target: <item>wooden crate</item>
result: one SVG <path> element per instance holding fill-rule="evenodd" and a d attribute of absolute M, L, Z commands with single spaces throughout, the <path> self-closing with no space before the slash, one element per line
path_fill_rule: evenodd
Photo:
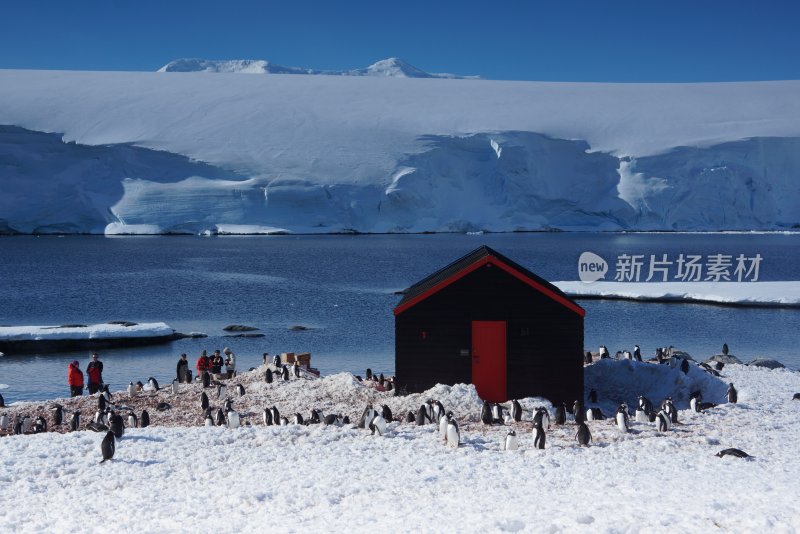
<path fill-rule="evenodd" d="M 295 361 L 295 354 L 292 352 L 286 352 L 281 354 L 281 360 L 283 364 L 293 364 Z"/>

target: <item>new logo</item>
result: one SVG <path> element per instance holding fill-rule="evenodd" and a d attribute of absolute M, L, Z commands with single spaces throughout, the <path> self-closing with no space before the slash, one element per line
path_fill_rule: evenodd
<path fill-rule="evenodd" d="M 598 255 L 591 252 L 583 252 L 579 258 L 578 267 L 580 280 L 585 283 L 592 283 L 605 277 L 608 271 L 608 264 L 603 258 Z"/>

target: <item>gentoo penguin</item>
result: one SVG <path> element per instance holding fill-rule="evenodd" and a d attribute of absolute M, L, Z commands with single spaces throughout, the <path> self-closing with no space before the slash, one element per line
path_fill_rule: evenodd
<path fill-rule="evenodd" d="M 206 412 L 204 424 L 205 427 L 211 427 L 215 426 L 214 421 L 211 415 L 211 410 L 209 409 L 210 410 L 206 410 Z"/>
<path fill-rule="evenodd" d="M 311 424 L 318 424 L 321 422 L 322 416 L 322 412 L 316 409 L 312 409 L 311 414 L 311 416 L 309 422 Z"/>
<path fill-rule="evenodd" d="M 136 414 L 132 411 L 131 411 L 128 416 L 128 426 L 132 428 L 136 428 L 138 425 L 138 420 Z"/>
<path fill-rule="evenodd" d="M 484 400 L 482 405 L 480 417 L 481 421 L 484 425 L 489 425 L 493 424 L 493 421 L 491 407 L 488 401 Z"/>
<path fill-rule="evenodd" d="M 281 365 L 281 360 L 280 356 L 276 354 L 273 359 L 273 365 L 276 367 L 280 367 Z"/>
<path fill-rule="evenodd" d="M 372 371 L 370 368 L 367 368 L 365 374 L 367 380 L 372 380 L 373 376 Z"/>
<path fill-rule="evenodd" d="M 671 424 L 676 424 L 678 421 L 677 415 L 677 411 L 674 406 L 671 397 L 667 397 L 662 404 L 662 408 L 669 417 Z"/>
<path fill-rule="evenodd" d="M 507 435 L 504 440 L 503 445 L 503 450 L 518 450 L 518 441 L 516 433 L 514 429 L 510 429 Z"/>
<path fill-rule="evenodd" d="M 224 412 L 232 411 L 233 407 L 233 399 L 229 398 L 225 400 L 223 404 L 223 408 Z"/>
<path fill-rule="evenodd" d="M 452 412 L 449 412 L 439 420 L 439 424 L 438 433 L 440 439 L 446 442 L 447 432 L 447 426 L 449 422 L 449 418 L 452 417 Z"/>
<path fill-rule="evenodd" d="M 280 426 L 288 426 L 289 422 L 287 417 L 283 416 L 281 416 L 280 419 Z"/>
<path fill-rule="evenodd" d="M 426 411 L 426 415 L 428 422 L 433 423 L 438 421 L 434 417 L 433 399 L 428 399 L 425 403 Z"/>
<path fill-rule="evenodd" d="M 419 427 L 420 426 L 424 425 L 427 418 L 427 412 L 425 404 L 421 405 L 417 413 L 416 419 L 416 423 Z"/>
<path fill-rule="evenodd" d="M 110 403 L 111 401 L 112 396 L 109 390 L 109 386 L 110 385 L 106 384 L 102 386 L 102 391 L 101 389 L 100 395 L 104 397 L 107 403 Z"/>
<path fill-rule="evenodd" d="M 263 365 L 267 365 L 268 359 L 269 359 L 269 355 L 266 351 L 264 354 L 263 352 L 262 359 Z"/>
<path fill-rule="evenodd" d="M 433 421 L 439 422 L 441 418 L 445 415 L 445 411 L 443 406 L 441 402 L 437 400 L 433 404 Z"/>
<path fill-rule="evenodd" d="M 103 460 L 99 463 L 102 463 L 113 458 L 115 451 L 115 436 L 112 431 L 108 431 L 105 436 L 101 443 L 101 451 Z"/>
<path fill-rule="evenodd" d="M 221 383 L 217 385 L 217 398 L 219 399 L 223 398 L 227 396 L 227 386 Z"/>
<path fill-rule="evenodd" d="M 24 433 L 23 428 L 23 418 L 18 414 L 14 416 L 13 425 L 13 435 L 19 435 Z"/>
<path fill-rule="evenodd" d="M 45 419 L 39 414 L 34 421 L 32 428 L 34 433 L 39 433 L 47 431 L 47 423 Z"/>
<path fill-rule="evenodd" d="M 112 412 L 109 421 L 109 427 L 117 439 L 119 439 L 123 436 L 124 432 L 124 426 L 122 417 L 118 414 Z"/>
<path fill-rule="evenodd" d="M 104 433 L 110 430 L 109 429 L 108 426 L 104 425 L 93 420 L 86 425 L 86 429 L 95 432 L 102 432 Z"/>
<path fill-rule="evenodd" d="M 143 428 L 147 427 L 150 423 L 150 419 L 149 414 L 147 410 L 143 410 L 140 419 L 140 427 Z"/>
<path fill-rule="evenodd" d="M 241 384 L 237 384 L 236 389 L 238 396 L 240 396 L 240 397 L 245 395 L 245 389 L 243 385 Z"/>
<path fill-rule="evenodd" d="M 302 415 L 299 413 L 295 413 L 292 422 L 292 424 L 299 425 L 303 425 L 304 421 Z"/>
<path fill-rule="evenodd" d="M 597 393 L 595 389 L 591 389 L 590 394 L 589 392 L 588 398 L 589 402 L 593 403 L 593 404 L 597 403 Z"/>
<path fill-rule="evenodd" d="M 108 403 L 106 398 L 102 394 L 98 396 L 98 411 L 105 411 Z"/>
<path fill-rule="evenodd" d="M 69 431 L 77 431 L 80 426 L 80 417 L 81 411 L 75 411 L 72 415 L 69 422 Z"/>
<path fill-rule="evenodd" d="M 288 381 L 290 378 L 290 376 L 288 368 L 286 365 L 284 365 L 282 371 L 282 377 L 284 381 Z"/>
<path fill-rule="evenodd" d="M 733 448 L 729 448 L 718 452 L 715 456 L 719 457 L 723 457 L 728 455 L 740 458 L 748 458 L 752 456 L 743 451 L 739 449 Z"/>
<path fill-rule="evenodd" d="M 53 412 L 53 422 L 54 426 L 60 426 L 64 422 L 65 412 L 63 407 L 59 404 L 55 404 L 51 409 Z M 1 424 L 0 428 L 2 428 Z"/>
<path fill-rule="evenodd" d="M 549 430 L 549 414 L 546 409 L 547 408 L 542 407 L 538 407 L 534 415 L 534 423 L 538 422 L 544 430 Z"/>
<path fill-rule="evenodd" d="M 226 422 L 229 429 L 234 429 L 240 427 L 240 417 L 237 411 L 232 410 L 227 412 Z"/>
<path fill-rule="evenodd" d="M 0 408 L 5 407 L 4 397 L 0 393 Z M 2 354 L 1 352 L 0 354 Z"/>
<path fill-rule="evenodd" d="M 160 389 L 157 380 L 153 377 L 149 377 L 148 380 L 148 384 L 150 388 L 154 391 L 158 391 Z"/>
<path fill-rule="evenodd" d="M 534 448 L 541 449 L 545 449 L 545 440 L 546 442 L 545 432 L 542 425 L 540 421 L 535 421 L 533 425 L 534 441 Z"/>
<path fill-rule="evenodd" d="M 107 413 L 103 410 L 98 409 L 95 414 L 94 421 L 96 423 L 102 424 L 107 426 L 108 424 Z"/>
<path fill-rule="evenodd" d="M 376 413 L 371 404 L 368 404 L 364 410 L 358 424 L 358 428 L 364 429 L 368 427 L 374 417 L 375 417 Z"/>
<path fill-rule="evenodd" d="M 0 417 L 0 430 L 5 430 L 9 425 L 9 419 L 7 414 L 3 413 Z"/>
<path fill-rule="evenodd" d="M 579 424 L 583 422 L 584 414 L 583 404 L 580 400 L 576 400 L 573 404 L 573 412 L 574 418 L 576 423 Z"/>
<path fill-rule="evenodd" d="M 324 417 L 323 421 L 326 426 L 334 424 L 336 424 L 337 420 L 337 416 L 334 414 L 329 414 Z"/>
<path fill-rule="evenodd" d="M 406 423 L 413 423 L 417 420 L 413 411 L 409 411 L 407 414 L 406 419 Z"/>
<path fill-rule="evenodd" d="M 627 406 L 622 402 L 619 406 L 615 416 L 616 423 L 620 431 L 625 432 L 629 432 L 629 418 L 627 410 Z"/>
<path fill-rule="evenodd" d="M 265 382 L 269 384 L 273 382 L 273 374 L 272 370 L 268 368 L 265 372 Z"/>
<path fill-rule="evenodd" d="M 649 422 L 649 415 L 640 407 L 638 405 L 635 411 L 635 421 L 640 422 Z"/>
<path fill-rule="evenodd" d="M 208 388 L 210 385 L 211 380 L 208 371 L 203 371 L 201 378 L 201 383 L 202 381 L 203 388 Z"/>
<path fill-rule="evenodd" d="M 555 424 L 562 425 L 566 423 L 566 406 L 563 402 L 556 408 L 555 415 Z"/>
<path fill-rule="evenodd" d="M 492 417 L 493 423 L 498 424 L 503 424 L 504 419 L 503 416 L 504 407 L 497 403 L 492 404 Z"/>
<path fill-rule="evenodd" d="M 576 440 L 580 446 L 588 445 L 591 441 L 592 437 L 589 429 L 585 422 L 580 422 L 576 434 Z"/>
<path fill-rule="evenodd" d="M 670 427 L 670 419 L 668 414 L 664 410 L 660 410 L 656 416 L 657 431 L 662 432 L 666 432 Z"/>
<path fill-rule="evenodd" d="M 129 397 L 133 397 L 137 394 L 137 389 L 133 382 L 131 381 L 127 387 L 127 392 Z"/>
<path fill-rule="evenodd" d="M 376 414 L 372 420 L 369 425 L 372 435 L 384 436 L 387 425 L 387 422 L 380 414 Z"/>
<path fill-rule="evenodd" d="M 171 386 L 171 393 L 173 394 L 177 394 L 179 390 L 178 387 L 178 382 L 177 378 L 175 379 L 173 379 Z"/>
<path fill-rule="evenodd" d="M 266 427 L 267 426 L 271 426 L 273 423 L 271 410 L 268 408 L 264 408 L 262 415 L 262 419 Z"/>
<path fill-rule="evenodd" d="M 693 412 L 700 412 L 699 402 L 699 398 L 695 396 L 693 396 L 690 400 L 690 407 Z"/>
<path fill-rule="evenodd" d="M 594 413 L 593 408 L 587 408 L 585 414 L 585 420 L 588 421 L 593 421 L 594 419 Z"/>
<path fill-rule="evenodd" d="M 342 416 L 344 417 L 340 416 L 340 420 L 342 425 L 349 425 L 350 423 L 350 421 L 349 416 L 346 415 Z"/>
<path fill-rule="evenodd" d="M 201 392 L 201 408 L 203 411 L 207 410 L 210 404 L 209 398 L 205 392 Z"/>
<path fill-rule="evenodd" d="M 171 404 L 170 404 L 166 402 L 159 402 L 155 408 L 159 411 L 166 411 L 172 408 Z"/>
<path fill-rule="evenodd" d="M 688 374 L 689 370 L 689 363 L 687 359 L 682 359 L 680 366 L 680 370 L 685 374 Z"/>
<path fill-rule="evenodd" d="M 393 415 L 390 408 L 386 405 L 384 405 L 386 404 L 382 405 L 381 414 L 387 423 L 392 421 L 393 419 Z"/>
<path fill-rule="evenodd" d="M 728 388 L 726 392 L 726 395 L 728 403 L 737 403 L 738 399 L 738 393 L 733 384 L 734 383 L 730 383 Z"/>
<path fill-rule="evenodd" d="M 518 400 L 514 399 L 512 402 L 512 407 L 511 414 L 514 422 L 520 422 L 522 417 L 522 408 Z"/>
<path fill-rule="evenodd" d="M 447 435 L 447 443 L 450 447 L 457 448 L 460 444 L 460 435 L 458 425 L 453 417 L 448 418 Z"/>
<path fill-rule="evenodd" d="M 279 425 L 280 423 L 280 415 L 279 411 L 276 406 L 273 406 L 271 410 L 272 410 L 272 420 L 274 425 Z"/>
<path fill-rule="evenodd" d="M 385 387 L 386 381 L 385 377 L 384 377 L 383 373 L 380 373 L 378 380 L 378 382 L 380 386 Z"/>
<path fill-rule="evenodd" d="M 800 393 L 795 393 L 793 396 L 793 400 L 800 400 Z"/>
<path fill-rule="evenodd" d="M 293 371 L 294 375 L 296 378 L 300 378 L 300 367 L 299 362 L 295 361 L 293 365 Z"/>
<path fill-rule="evenodd" d="M 218 408 L 216 413 L 215 416 L 215 422 L 217 426 L 225 426 L 226 422 L 225 416 L 222 409 Z"/>

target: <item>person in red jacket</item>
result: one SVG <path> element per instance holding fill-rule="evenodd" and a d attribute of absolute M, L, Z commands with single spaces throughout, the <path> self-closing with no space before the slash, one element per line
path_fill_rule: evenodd
<path fill-rule="evenodd" d="M 79 362 L 76 360 L 70 363 L 68 371 L 68 382 L 70 389 L 71 397 L 80 396 L 84 393 L 83 392 L 84 381 L 83 374 L 79 367 Z"/>
<path fill-rule="evenodd" d="M 196 364 L 196 368 L 198 372 L 197 376 L 202 379 L 203 372 L 210 369 L 211 363 L 209 358 L 205 350 L 203 350 L 201 355 L 198 359 Z"/>
<path fill-rule="evenodd" d="M 103 363 L 99 359 L 99 355 L 95 351 L 92 355 L 91 362 L 87 365 L 86 373 L 88 380 L 88 394 L 94 394 L 102 387 L 102 379 Z"/>

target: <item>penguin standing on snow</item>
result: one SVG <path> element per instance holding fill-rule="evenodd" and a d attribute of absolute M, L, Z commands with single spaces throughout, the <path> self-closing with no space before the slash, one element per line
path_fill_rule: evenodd
<path fill-rule="evenodd" d="M 70 431 L 75 431 L 79 430 L 80 424 L 80 419 L 81 411 L 75 411 L 71 417 L 68 425 Z"/>
<path fill-rule="evenodd" d="M 264 408 L 262 415 L 263 423 L 264 421 L 265 426 L 270 426 L 273 424 L 272 413 L 270 409 L 268 408 Z"/>
<path fill-rule="evenodd" d="M 0 430 L 5 430 L 9 425 L 9 419 L 7 414 L 3 412 L 0 416 Z"/>
<path fill-rule="evenodd" d="M 370 403 L 368 404 L 364 410 L 358 424 L 358 428 L 362 429 L 366 429 L 369 425 L 375 416 L 376 412 Z"/>
<path fill-rule="evenodd" d="M 290 378 L 290 374 L 287 366 L 285 364 L 282 369 L 282 378 L 284 381 L 288 381 Z"/>
<path fill-rule="evenodd" d="M 512 402 L 512 407 L 511 414 L 514 422 L 520 422 L 522 417 L 522 408 L 518 400 L 514 399 Z"/>
<path fill-rule="evenodd" d="M 566 423 L 566 406 L 563 402 L 556 408 L 555 415 L 555 425 L 562 425 Z"/>
<path fill-rule="evenodd" d="M 215 426 L 213 418 L 211 414 L 211 410 L 207 409 L 205 413 L 205 417 L 204 426 L 207 427 L 211 427 Z"/>
<path fill-rule="evenodd" d="M 573 405 L 573 413 L 576 424 L 579 424 L 583 422 L 585 417 L 584 411 L 583 404 L 580 400 L 576 400 Z"/>
<path fill-rule="evenodd" d="M 138 419 L 135 413 L 131 411 L 128 416 L 128 426 L 132 428 L 134 428 L 138 427 Z"/>
<path fill-rule="evenodd" d="M 503 424 L 504 420 L 503 413 L 504 409 L 505 408 L 498 403 L 494 403 L 492 406 L 492 415 L 493 423 L 498 424 Z"/>
<path fill-rule="evenodd" d="M 201 382 L 204 389 L 210 387 L 210 381 L 211 383 L 210 374 L 208 371 L 203 371 L 201 378 Z"/>
<path fill-rule="evenodd" d="M 53 422 L 54 426 L 59 426 L 64 422 L 65 412 L 63 408 L 60 404 L 55 404 L 51 409 L 53 412 Z M 0 425 L 0 428 L 2 428 L 2 425 Z"/>
<path fill-rule="evenodd" d="M 545 432 L 543 427 L 541 421 L 534 421 L 533 429 L 534 435 L 534 447 L 538 449 L 545 449 Z"/>
<path fill-rule="evenodd" d="M 143 428 L 147 427 L 150 423 L 150 419 L 149 414 L 147 410 L 143 410 L 140 419 L 140 427 Z"/>
<path fill-rule="evenodd" d="M 240 427 L 240 417 L 237 411 L 231 410 L 227 412 L 226 422 L 229 429 L 234 429 Z"/>
<path fill-rule="evenodd" d="M 615 417 L 616 423 L 620 431 L 625 432 L 629 432 L 629 417 L 627 411 L 627 407 L 623 402 L 619 406 Z"/>
<path fill-rule="evenodd" d="M 215 422 L 217 426 L 224 426 L 226 423 L 225 416 L 222 409 L 217 409 L 217 411 L 215 417 Z"/>
<path fill-rule="evenodd" d="M 101 443 L 101 451 L 103 460 L 99 463 L 102 463 L 113 458 L 115 451 L 115 436 L 112 431 L 108 431 L 105 436 Z"/>
<path fill-rule="evenodd" d="M 576 440 L 580 446 L 588 446 L 591 441 L 592 441 L 592 437 L 589 429 L 585 422 L 580 422 L 576 434 Z"/>
<path fill-rule="evenodd" d="M 109 425 L 110 429 L 113 433 L 118 440 L 123 436 L 124 432 L 124 426 L 122 417 L 118 414 L 112 412 L 109 418 Z"/>
<path fill-rule="evenodd" d="M 438 434 L 440 439 L 446 442 L 447 436 L 447 428 L 449 420 L 452 416 L 452 412 L 448 412 L 447 414 L 440 419 L 439 424 Z"/>
<path fill-rule="evenodd" d="M 491 407 L 488 401 L 484 400 L 482 405 L 480 417 L 481 421 L 485 425 L 489 425 L 493 424 L 493 420 L 492 416 Z"/>
<path fill-rule="evenodd" d="M 137 389 L 133 382 L 131 381 L 127 387 L 127 392 L 129 397 L 133 397 L 137 394 Z"/>
<path fill-rule="evenodd" d="M 670 419 L 668 414 L 664 410 L 660 410 L 656 416 L 657 431 L 662 432 L 666 432 L 670 427 Z"/>
<path fill-rule="evenodd" d="M 376 414 L 372 420 L 369 425 L 372 435 L 384 436 L 387 425 L 387 422 L 380 414 Z"/>
<path fill-rule="evenodd" d="M 240 395 L 240 397 L 245 395 L 245 389 L 243 385 L 242 384 L 238 384 L 236 387 L 236 390 L 239 397 Z"/>
<path fill-rule="evenodd" d="M 733 384 L 734 383 L 730 383 L 728 388 L 726 392 L 726 396 L 728 403 L 738 403 L 738 393 Z"/>
<path fill-rule="evenodd" d="M 407 414 L 406 419 L 406 423 L 414 423 L 416 422 L 416 418 L 414 413 L 413 411 L 409 411 Z"/>
<path fill-rule="evenodd" d="M 390 408 L 386 405 L 384 405 L 386 404 L 382 405 L 381 413 L 382 417 L 386 420 L 387 423 L 392 421 L 393 419 L 393 415 Z M 443 408 L 439 402 L 439 405 L 443 411 Z"/>
<path fill-rule="evenodd" d="M 454 418 L 450 417 L 448 420 L 447 433 L 447 444 L 451 447 L 458 448 L 460 444 L 460 435 L 458 425 Z"/>
<path fill-rule="evenodd" d="M 279 425 L 280 423 L 280 415 L 279 411 L 276 406 L 273 406 L 271 410 L 272 412 L 272 420 L 274 425 Z"/>
<path fill-rule="evenodd" d="M 417 426 L 421 426 L 425 424 L 425 420 L 427 419 L 427 412 L 425 404 L 421 405 L 417 413 L 416 420 L 416 422 Z"/>
<path fill-rule="evenodd" d="M 514 429 L 510 429 L 507 435 L 504 440 L 503 446 L 503 450 L 518 450 L 518 441 L 516 433 Z"/>
<path fill-rule="evenodd" d="M 272 370 L 268 368 L 265 372 L 265 382 L 269 384 L 273 382 L 273 375 Z"/>

